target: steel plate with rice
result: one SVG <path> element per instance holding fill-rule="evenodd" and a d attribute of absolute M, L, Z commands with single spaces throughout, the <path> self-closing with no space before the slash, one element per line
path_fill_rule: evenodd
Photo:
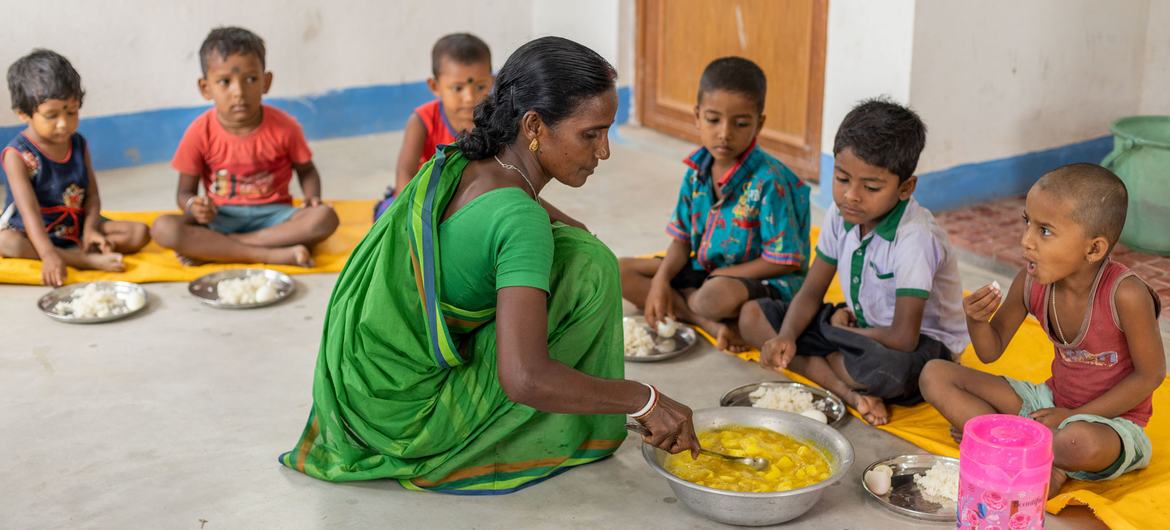
<path fill-rule="evenodd" d="M 829 425 L 839 429 L 847 420 L 849 416 L 848 410 L 842 400 L 828 391 L 815 387 L 792 381 L 770 381 L 744 385 L 731 389 L 722 396 L 719 402 L 720 406 L 729 407 L 736 406 L 749 407 L 753 406 L 751 394 L 761 387 L 788 388 L 805 391 L 812 395 L 812 402 L 816 409 L 825 414 Z"/>
<path fill-rule="evenodd" d="M 38 308 L 47 316 L 57 321 L 76 324 L 90 324 L 107 322 L 126 318 L 144 309 L 148 301 L 147 291 L 139 285 L 133 283 L 120 281 L 101 281 L 95 282 L 74 284 L 56 288 L 38 299 Z"/>
<path fill-rule="evenodd" d="M 228 309 L 248 309 L 262 307 L 277 303 L 289 297 L 295 290 L 295 284 L 290 276 L 281 272 L 269 269 L 232 269 L 207 274 L 191 282 L 188 287 L 189 292 L 203 302 L 214 307 Z M 219 291 L 220 286 L 223 281 L 233 281 L 254 282 L 272 290 L 271 296 L 266 296 L 246 302 L 238 303 L 224 300 Z"/>
<path fill-rule="evenodd" d="M 634 326 L 640 327 L 653 343 L 652 351 L 643 355 L 633 354 L 628 347 L 624 353 L 625 361 L 636 362 L 653 362 L 667 360 L 681 355 L 694 347 L 697 340 L 697 335 L 694 329 L 685 324 L 679 323 L 672 338 L 660 337 L 656 331 L 648 325 L 643 316 L 628 316 L 623 318 L 623 328 Z"/>
<path fill-rule="evenodd" d="M 914 479 L 915 475 L 924 474 L 937 463 L 950 467 L 957 473 L 960 464 L 957 459 L 926 454 L 928 455 L 903 455 L 877 461 L 867 467 L 863 473 L 862 487 L 879 503 L 886 508 L 903 515 L 922 520 L 954 523 L 956 519 L 956 503 L 944 498 L 930 496 L 921 491 Z M 888 466 L 893 472 L 890 481 L 890 490 L 885 494 L 880 495 L 872 490 L 864 480 L 865 474 L 880 465 Z"/>

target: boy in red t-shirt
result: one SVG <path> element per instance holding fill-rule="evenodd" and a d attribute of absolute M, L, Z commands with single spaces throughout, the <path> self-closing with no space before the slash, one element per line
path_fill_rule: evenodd
<path fill-rule="evenodd" d="M 200 55 L 203 77 L 197 80 L 203 97 L 214 102 L 214 107 L 197 118 L 186 130 L 171 164 L 180 174 L 176 200 L 183 214 L 161 216 L 152 226 L 152 236 L 160 245 L 174 250 L 185 264 L 202 261 L 288 264 L 308 267 L 314 265 L 309 248 L 335 232 L 339 222 L 334 210 L 322 202 L 320 177 L 312 161 L 311 152 L 296 121 L 282 111 L 262 104 L 262 97 L 270 88 L 273 75 L 265 70 L 264 40 L 244 28 L 223 27 L 212 30 L 201 46 Z M 304 195 L 304 208 L 293 207 L 288 187 L 295 169 Z M 199 195 L 200 182 L 207 195 Z"/>
<path fill-rule="evenodd" d="M 432 77 L 427 80 L 427 87 L 437 98 L 416 108 L 407 121 L 395 169 L 396 175 L 394 186 L 388 187 L 383 198 L 375 207 L 375 221 L 415 175 L 421 166 L 435 154 L 437 146 L 453 143 L 459 133 L 474 128 L 473 117 L 475 107 L 486 98 L 494 82 L 490 49 L 482 39 L 468 33 L 454 33 L 440 38 L 432 48 Z"/>
<path fill-rule="evenodd" d="M 1034 315 L 1055 345 L 1051 377 L 1043 384 L 1004 378 L 946 361 L 930 360 L 920 374 L 921 392 L 959 432 L 971 417 L 998 412 L 1030 417 L 1053 430 L 1054 462 L 1048 497 L 1054 496 L 1068 477 L 1083 480 L 1108 480 L 1149 465 L 1153 446 L 1144 429 L 1153 412 L 1151 397 L 1167 374 L 1157 318 L 1161 308 L 1158 296 L 1142 279 L 1109 256 L 1124 226 L 1128 199 L 1124 183 L 1109 170 L 1093 164 L 1071 164 L 1044 174 L 1028 192 L 1024 213 L 1025 230 L 1020 243 L 1027 267 L 1017 275 L 1004 299 L 996 283 L 977 290 L 963 301 L 970 337 L 979 360 L 988 364 L 998 359 L 1027 315 Z"/>

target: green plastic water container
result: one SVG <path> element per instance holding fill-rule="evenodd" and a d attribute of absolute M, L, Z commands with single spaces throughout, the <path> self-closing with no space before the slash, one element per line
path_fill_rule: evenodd
<path fill-rule="evenodd" d="M 1166 256 L 1170 255 L 1170 116 L 1135 116 L 1120 119 L 1113 123 L 1111 129 L 1114 135 L 1114 150 L 1101 162 L 1103 166 L 1113 171 L 1123 180 L 1127 187 L 1129 199 L 1126 223 L 1121 238 L 1122 242 L 1133 249 Z"/>

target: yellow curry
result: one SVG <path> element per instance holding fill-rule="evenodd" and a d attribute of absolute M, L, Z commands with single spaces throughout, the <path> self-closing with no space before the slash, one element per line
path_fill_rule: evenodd
<path fill-rule="evenodd" d="M 802 488 L 828 479 L 831 472 L 829 463 L 822 451 L 809 444 L 768 429 L 739 426 L 728 426 L 698 433 L 700 444 L 704 448 L 733 456 L 756 457 L 766 458 L 770 464 L 768 470 L 758 471 L 742 464 L 704 455 L 693 460 L 688 452 L 669 456 L 663 464 L 666 470 L 682 479 L 708 487 L 739 492 L 774 492 Z"/>

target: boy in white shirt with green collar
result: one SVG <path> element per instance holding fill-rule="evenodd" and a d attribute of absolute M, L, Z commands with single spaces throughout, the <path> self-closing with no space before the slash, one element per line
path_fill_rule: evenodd
<path fill-rule="evenodd" d="M 917 381 L 924 365 L 931 359 L 955 360 L 968 344 L 957 260 L 944 231 L 935 224 L 932 214 L 913 199 L 916 163 L 925 144 L 925 125 L 909 108 L 878 98 L 860 103 L 844 119 L 835 138 L 834 203 L 826 214 L 817 245 L 817 256 L 803 285 L 791 303 L 764 299 L 743 305 L 738 322 L 744 339 L 761 349 L 761 363 L 766 366 L 792 369 L 841 397 L 871 424 L 880 425 L 889 421 L 885 401 L 901 404 L 922 402 Z M 822 300 L 835 274 L 848 301 L 839 305 L 826 304 Z"/>

